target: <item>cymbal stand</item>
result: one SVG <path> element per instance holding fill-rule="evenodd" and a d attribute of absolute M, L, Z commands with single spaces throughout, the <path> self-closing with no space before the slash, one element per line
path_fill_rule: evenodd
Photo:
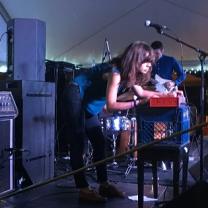
<path fill-rule="evenodd" d="M 110 131 L 110 132 L 112 136 L 113 143 L 112 144 L 112 151 L 114 157 L 116 154 L 116 144 L 118 132 L 119 131 L 114 130 Z M 105 128 L 105 122 L 103 118 L 100 119 L 100 120 L 102 131 L 103 133 L 107 133 L 107 130 Z M 118 167 L 118 163 L 116 162 L 115 158 L 114 158 L 112 163 L 107 166 L 110 166 L 114 168 L 117 168 Z"/>
<path fill-rule="evenodd" d="M 117 132 L 113 132 L 112 135 L 112 143 L 113 141 L 112 146 L 112 151 L 114 157 L 116 154 L 116 146 L 117 136 Z M 118 163 L 116 162 L 115 158 L 114 158 L 112 163 L 110 165 L 111 167 L 116 168 L 118 167 Z"/>
<path fill-rule="evenodd" d="M 86 149 L 84 155 L 84 160 L 85 166 L 87 166 L 93 163 L 93 151 L 92 146 L 89 140 L 88 140 L 86 145 Z"/>
<path fill-rule="evenodd" d="M 131 148 L 135 146 L 136 136 L 136 117 L 132 117 L 131 120 L 131 127 L 130 142 L 129 147 Z M 134 167 L 136 167 L 136 160 L 137 160 L 134 155 L 134 152 L 133 155 L 130 155 L 129 164 L 128 162 L 127 168 L 125 172 L 125 177 L 127 177 L 127 176 Z"/>

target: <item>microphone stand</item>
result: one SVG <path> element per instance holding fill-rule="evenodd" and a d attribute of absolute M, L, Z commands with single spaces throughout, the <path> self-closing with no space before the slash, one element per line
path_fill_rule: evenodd
<path fill-rule="evenodd" d="M 156 28 L 156 29 L 158 33 L 176 41 L 177 42 L 182 44 L 192 49 L 198 53 L 199 54 L 198 57 L 200 62 L 201 68 L 201 83 L 200 100 L 201 100 L 200 107 L 200 122 L 203 123 L 204 121 L 204 112 L 205 96 L 204 91 L 205 93 L 204 86 L 204 66 L 205 60 L 208 55 L 208 53 L 187 43 L 171 35 L 166 33 L 162 30 L 164 28 Z M 204 168 L 203 151 L 203 130 L 201 127 L 200 132 L 200 181 L 202 181 L 204 177 Z"/>

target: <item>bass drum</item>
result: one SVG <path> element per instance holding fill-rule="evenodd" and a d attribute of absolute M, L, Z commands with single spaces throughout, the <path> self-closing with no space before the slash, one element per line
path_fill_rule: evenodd
<path fill-rule="evenodd" d="M 130 150 L 131 149 L 135 147 L 136 147 L 137 143 L 137 127 L 136 118 L 132 117 L 130 120 L 131 125 L 129 130 L 127 131 L 121 131 L 120 133 L 118 147 L 117 149 L 118 153 L 123 153 Z M 135 153 L 132 153 L 133 158 L 137 159 L 137 152 L 133 152 Z"/>

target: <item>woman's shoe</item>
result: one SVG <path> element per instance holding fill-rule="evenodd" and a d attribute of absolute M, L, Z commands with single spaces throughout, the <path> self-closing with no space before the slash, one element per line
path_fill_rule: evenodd
<path fill-rule="evenodd" d="M 125 193 L 121 191 L 115 186 L 113 184 L 107 183 L 102 183 L 104 184 L 100 184 L 99 190 L 99 194 L 104 197 L 108 197 L 111 198 L 116 197 L 121 198 L 125 198 Z"/>
<path fill-rule="evenodd" d="M 96 203 L 104 203 L 108 200 L 106 198 L 100 195 L 100 194 L 93 190 L 89 188 L 82 188 L 84 189 L 80 189 L 79 196 L 79 201 L 83 202 Z"/>

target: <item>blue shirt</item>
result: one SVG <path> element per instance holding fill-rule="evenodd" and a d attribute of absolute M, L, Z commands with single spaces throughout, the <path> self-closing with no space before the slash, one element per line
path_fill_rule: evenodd
<path fill-rule="evenodd" d="M 164 55 L 162 55 L 162 57 L 158 60 L 156 62 L 153 66 L 152 72 L 152 76 L 154 79 L 155 75 L 156 74 L 157 74 L 161 77 L 165 79 L 171 80 L 175 82 L 176 86 L 180 85 L 180 84 L 184 79 L 185 81 L 186 75 L 182 67 L 176 59 L 172 57 Z M 172 76 L 175 71 L 177 75 L 177 76 L 176 80 L 173 80 Z"/>
<path fill-rule="evenodd" d="M 101 112 L 103 108 L 106 103 L 106 96 L 107 80 L 103 80 L 103 74 L 110 72 L 117 72 L 121 71 L 117 68 L 113 67 L 110 64 L 104 63 L 97 65 L 82 73 L 81 73 L 74 78 L 74 82 L 75 82 L 79 85 L 81 98 L 83 99 L 83 103 L 85 110 L 86 111 L 92 115 L 96 115 Z"/>

